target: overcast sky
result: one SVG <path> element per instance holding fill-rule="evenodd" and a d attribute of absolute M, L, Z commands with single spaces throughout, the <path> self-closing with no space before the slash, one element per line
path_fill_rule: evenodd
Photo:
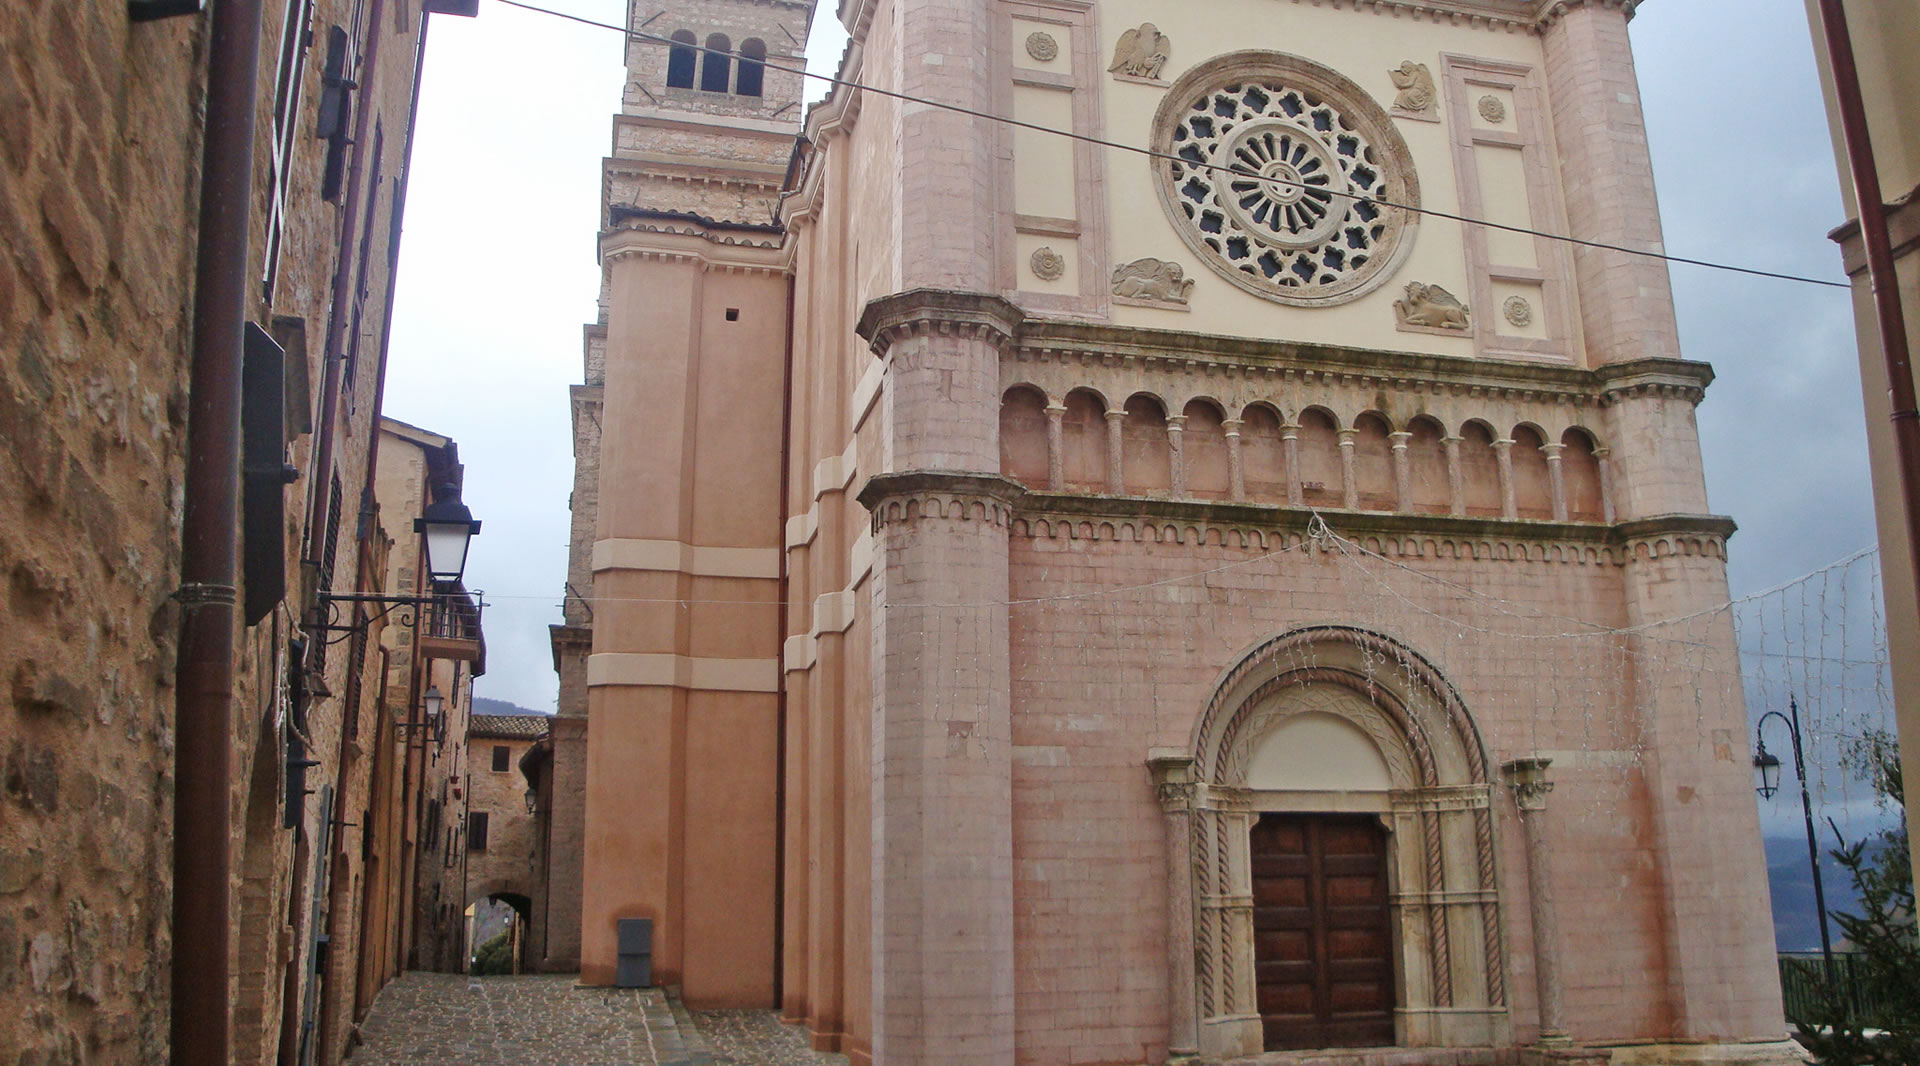
<path fill-rule="evenodd" d="M 623 76 L 620 35 L 486 1 L 477 19 L 434 18 L 416 135 L 386 400 L 389 415 L 454 436 L 467 466 L 466 499 L 485 526 L 473 549 L 468 584 L 487 590 L 488 671 L 476 691 L 539 709 L 552 709 L 557 688 L 545 627 L 556 621 L 565 565 L 572 464 L 567 387 L 581 380 L 581 326 L 595 318 L 599 161 L 607 153 Z M 1821 107 L 1802 0 L 1648 0 L 1631 23 L 1668 247 L 1673 254 L 1839 279 L 1839 255 L 1824 234 L 1842 219 L 1834 159 Z M 1719 375 L 1699 413 L 1712 506 L 1739 521 L 1730 570 L 1735 596 L 1765 588 L 1873 543 L 1862 413 L 1849 303 L 1843 291 L 1676 265 L 1673 272 L 1684 355 L 1711 362 Z M 844 39 L 825 2 L 808 55 L 814 68 L 831 74 Z M 624 0 L 550 0 L 550 6 L 602 21 L 620 22 Z"/>

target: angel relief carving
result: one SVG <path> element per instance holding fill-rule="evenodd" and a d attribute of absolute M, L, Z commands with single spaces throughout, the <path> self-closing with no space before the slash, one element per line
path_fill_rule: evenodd
<path fill-rule="evenodd" d="M 1437 90 L 1429 69 L 1425 64 L 1407 60 L 1388 74 L 1398 92 L 1392 106 L 1393 113 L 1402 117 L 1437 118 Z"/>
<path fill-rule="evenodd" d="M 1109 72 L 1123 77 L 1150 80 L 1158 80 L 1169 57 L 1170 42 L 1153 23 L 1149 22 L 1123 32 L 1117 44 L 1113 60 L 1108 68 Z"/>
<path fill-rule="evenodd" d="M 1419 282 L 1409 282 L 1405 289 L 1406 298 L 1393 303 L 1400 326 L 1414 330 L 1463 331 L 1469 329 L 1470 309 L 1444 288 Z"/>

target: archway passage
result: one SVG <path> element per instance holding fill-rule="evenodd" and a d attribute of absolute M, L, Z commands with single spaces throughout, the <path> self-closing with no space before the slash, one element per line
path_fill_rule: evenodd
<path fill-rule="evenodd" d="M 1394 977 L 1388 896 L 1388 840 L 1378 818 L 1366 815 L 1277 813 L 1262 814 L 1250 833 L 1257 999 L 1266 1050 L 1393 1045 Z"/>

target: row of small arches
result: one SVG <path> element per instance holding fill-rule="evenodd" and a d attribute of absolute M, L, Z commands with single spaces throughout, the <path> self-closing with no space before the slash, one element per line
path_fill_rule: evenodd
<path fill-rule="evenodd" d="M 1590 522 L 1614 521 L 1606 454 L 1585 427 L 1568 427 L 1555 442 L 1535 424 L 1523 423 L 1501 438 L 1485 420 L 1470 420 L 1451 439 L 1438 419 L 1422 414 L 1399 428 L 1378 412 L 1363 412 L 1344 428 L 1330 410 L 1310 405 L 1290 424 L 1268 403 L 1250 404 L 1232 426 L 1219 405 L 1207 399 L 1193 399 L 1173 418 L 1153 394 L 1137 393 L 1115 410 L 1094 389 L 1074 389 L 1056 406 L 1035 387 L 1020 385 L 1004 393 L 1000 416 L 1001 472 L 1031 487 L 1060 491 L 1286 504 L 1330 508 Z"/>
<path fill-rule="evenodd" d="M 764 91 L 764 62 L 767 52 L 764 41 L 750 37 L 739 45 L 737 71 L 731 61 L 733 50 L 729 37 L 721 33 L 709 34 L 703 52 L 696 36 L 692 31 L 682 30 L 672 33 L 668 59 L 667 86 L 671 88 L 694 88 L 697 80 L 700 91 L 761 98 Z"/>

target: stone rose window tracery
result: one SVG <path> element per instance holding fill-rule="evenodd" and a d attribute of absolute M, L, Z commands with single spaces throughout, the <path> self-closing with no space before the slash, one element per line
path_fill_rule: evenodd
<path fill-rule="evenodd" d="M 1173 159 L 1153 159 L 1161 200 L 1181 237 L 1208 267 L 1241 288 L 1267 299 L 1298 306 L 1329 306 L 1353 300 L 1386 280 L 1411 248 L 1415 222 L 1408 211 L 1382 206 L 1379 201 L 1418 206 L 1418 186 L 1407 147 L 1383 110 L 1362 89 L 1330 69 L 1293 55 L 1265 51 L 1233 53 L 1201 65 L 1171 87 L 1154 122 L 1155 149 Z"/>

